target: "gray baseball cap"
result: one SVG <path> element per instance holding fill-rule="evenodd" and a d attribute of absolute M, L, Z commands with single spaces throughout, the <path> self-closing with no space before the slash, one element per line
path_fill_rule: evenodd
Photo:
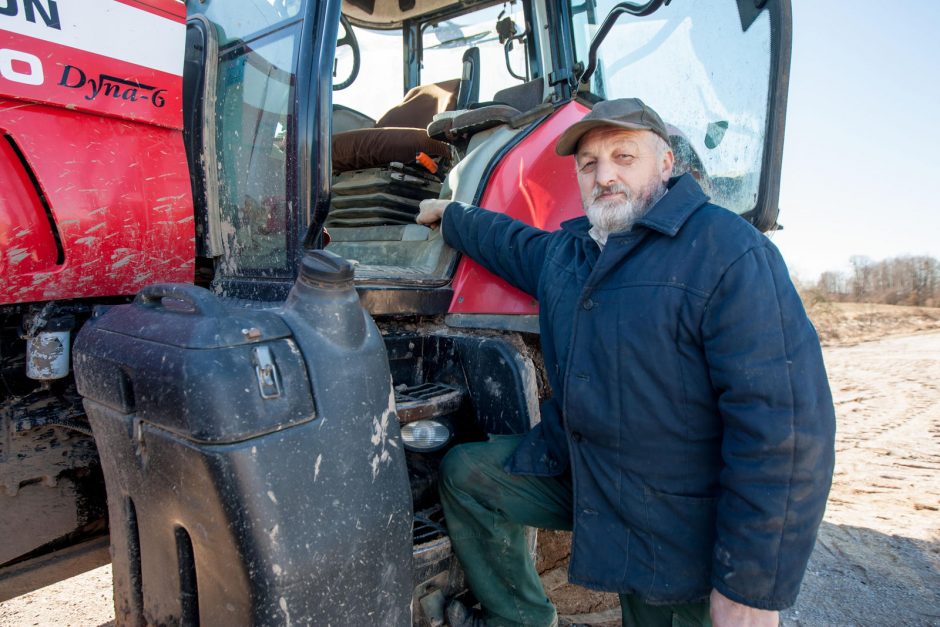
<path fill-rule="evenodd" d="M 598 102 L 584 118 L 571 126 L 564 132 L 556 143 L 555 150 L 559 156 L 575 155 L 580 139 L 590 130 L 598 127 L 611 126 L 631 130 L 646 130 L 657 134 L 669 144 L 669 137 L 666 126 L 660 116 L 650 107 L 637 98 L 625 98 Z"/>

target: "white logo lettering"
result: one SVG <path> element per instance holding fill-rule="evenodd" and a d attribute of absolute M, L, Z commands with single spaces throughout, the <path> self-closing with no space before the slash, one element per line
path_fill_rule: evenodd
<path fill-rule="evenodd" d="M 40 59 L 34 55 L 27 53 L 4 48 L 0 50 L 0 76 L 10 81 L 30 85 L 41 85 L 44 80 L 43 68 Z M 18 62 L 18 66 L 14 67 L 14 62 Z"/>

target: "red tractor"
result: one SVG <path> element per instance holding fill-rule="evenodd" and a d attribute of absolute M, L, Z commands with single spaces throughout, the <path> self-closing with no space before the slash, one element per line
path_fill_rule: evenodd
<path fill-rule="evenodd" d="M 0 536 L 0 601 L 114 559 L 117 619 L 122 622 L 336 622 L 346 624 L 436 624 L 443 597 L 463 592 L 436 494 L 437 463 L 453 443 L 526 430 L 539 419 L 538 400 L 551 394 L 541 375 L 536 303 L 445 245 L 439 233 L 413 222 L 420 200 L 439 196 L 474 203 L 550 230 L 582 212 L 572 164 L 552 150 L 559 133 L 601 99 L 638 96 L 659 111 L 671 129 L 677 172 L 691 172 L 714 200 L 766 231 L 776 223 L 790 48 L 789 0 L 689 2 L 374 0 L 0 0 Z M 260 438 L 287 438 L 276 450 L 264 464 Z M 330 431 L 326 424 L 364 425 Z"/>

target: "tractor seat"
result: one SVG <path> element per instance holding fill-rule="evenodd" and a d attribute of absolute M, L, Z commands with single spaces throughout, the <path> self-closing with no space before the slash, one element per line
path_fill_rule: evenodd
<path fill-rule="evenodd" d="M 333 169 L 336 173 L 386 166 L 393 162 L 412 163 L 420 151 L 432 157 L 446 157 L 450 155 L 450 148 L 446 143 L 431 139 L 426 129 L 435 115 L 444 111 L 453 110 L 456 104 L 460 78 L 447 81 L 418 86 L 409 90 L 402 101 L 383 115 L 373 128 L 356 129 L 335 134 L 332 139 Z"/>

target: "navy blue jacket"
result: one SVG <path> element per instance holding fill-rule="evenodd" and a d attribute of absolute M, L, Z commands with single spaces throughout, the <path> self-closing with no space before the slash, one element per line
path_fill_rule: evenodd
<path fill-rule="evenodd" d="M 515 474 L 558 475 L 570 467 L 574 488 L 574 531 L 569 580 L 589 588 L 636 594 L 653 605 L 701 600 L 714 588 L 733 600 L 761 609 L 780 609 L 793 605 L 822 518 L 833 472 L 835 416 L 818 339 L 774 245 L 738 215 L 711 204 L 691 175 L 671 180 L 669 192 L 628 232 L 611 235 L 602 252 L 590 236 L 586 217 L 565 222 L 559 231 L 546 232 L 499 214 L 457 203 L 449 204 L 442 221 L 445 241 L 540 301 L 541 347 L 554 396 L 541 405 L 541 419 L 506 465 Z"/>

